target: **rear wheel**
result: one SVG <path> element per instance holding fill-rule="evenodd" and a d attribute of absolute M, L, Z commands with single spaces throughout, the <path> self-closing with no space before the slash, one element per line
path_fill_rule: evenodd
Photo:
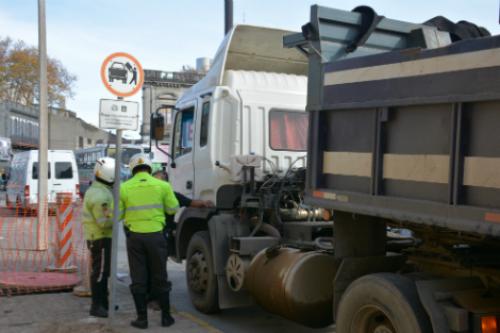
<path fill-rule="evenodd" d="M 343 295 L 338 308 L 337 323 L 337 331 L 348 333 L 424 333 L 432 331 L 428 317 L 419 300 L 414 282 L 408 278 L 400 275 L 389 273 L 379 273 L 362 277 L 352 283 Z"/>
<path fill-rule="evenodd" d="M 186 272 L 186 278 L 191 300 L 196 309 L 207 314 L 219 311 L 217 279 L 213 262 L 210 239 L 208 231 L 199 231 L 193 235 L 189 243 L 187 251 Z"/>

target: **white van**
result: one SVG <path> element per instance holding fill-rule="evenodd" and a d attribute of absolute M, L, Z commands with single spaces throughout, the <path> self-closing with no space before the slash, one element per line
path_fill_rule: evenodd
<path fill-rule="evenodd" d="M 15 154 L 12 160 L 10 170 L 10 176 L 7 185 L 6 204 L 11 207 L 17 205 L 27 208 L 36 208 L 38 201 L 38 150 L 32 150 Z M 56 203 L 57 193 L 71 193 L 73 202 L 77 200 L 80 192 L 78 171 L 74 154 L 72 150 L 48 150 L 48 201 L 49 205 Z"/>

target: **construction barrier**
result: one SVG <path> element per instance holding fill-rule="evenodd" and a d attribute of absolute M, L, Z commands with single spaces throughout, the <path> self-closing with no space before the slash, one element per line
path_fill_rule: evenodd
<path fill-rule="evenodd" d="M 53 271 L 72 272 L 76 271 L 76 266 L 73 265 L 73 248 L 72 244 L 73 238 L 73 216 L 72 193 L 58 193 L 57 196 L 56 221 L 57 225 L 57 241 L 55 246 L 56 254 L 55 266 L 49 266 L 46 270 Z"/>
<path fill-rule="evenodd" d="M 46 206 L 50 213 L 44 232 L 47 236 L 48 250 L 38 250 L 37 236 L 40 234 L 37 212 L 32 209 L 25 209 L 18 207 L 8 208 L 0 204 L 0 296 L 66 290 L 70 290 L 81 281 L 88 280 L 89 255 L 83 233 L 83 226 L 80 219 L 81 210 L 81 203 L 72 203 L 70 197 L 62 195 L 55 205 Z"/>

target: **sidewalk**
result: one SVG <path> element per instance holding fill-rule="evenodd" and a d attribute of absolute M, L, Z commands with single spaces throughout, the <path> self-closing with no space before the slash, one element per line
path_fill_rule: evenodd
<path fill-rule="evenodd" d="M 135 318 L 135 312 L 130 294 L 127 285 L 119 283 L 117 287 L 117 297 L 121 305 L 111 326 L 108 319 L 101 319 L 88 316 L 91 299 L 77 297 L 70 293 L 61 293 L 6 297 L 0 297 L 0 332 L 5 333 L 105 333 L 137 332 L 141 331 L 129 326 L 129 321 Z M 148 314 L 149 318 L 149 328 L 146 332 L 152 333 L 161 332 L 181 332 L 185 333 L 206 332 L 213 333 L 220 332 L 189 313 L 179 313 L 174 310 L 173 315 L 176 321 L 173 326 L 166 328 L 160 326 L 160 312 L 150 310 Z"/>

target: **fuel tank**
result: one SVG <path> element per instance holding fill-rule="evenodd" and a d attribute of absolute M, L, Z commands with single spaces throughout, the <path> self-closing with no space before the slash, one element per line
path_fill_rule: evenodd
<path fill-rule="evenodd" d="M 333 322 L 333 282 L 336 269 L 336 262 L 333 256 L 322 252 L 314 251 L 304 251 L 288 248 L 282 248 L 270 251 L 265 249 L 255 256 L 251 262 L 245 277 L 245 287 L 251 294 L 259 305 L 271 312 L 306 326 L 315 328 L 327 326 Z"/>

